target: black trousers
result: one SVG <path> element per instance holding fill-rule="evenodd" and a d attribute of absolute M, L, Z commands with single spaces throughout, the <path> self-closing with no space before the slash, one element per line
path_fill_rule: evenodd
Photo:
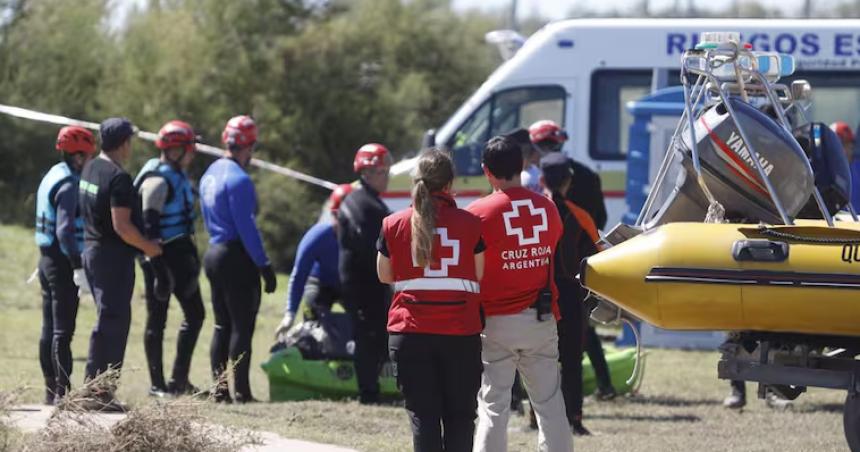
<path fill-rule="evenodd" d="M 73 368 L 72 355 L 70 347 L 76 324 L 76 318 L 79 304 L 78 289 L 73 280 L 73 270 L 69 260 L 60 250 L 56 242 L 53 246 L 41 248 L 41 256 L 38 266 L 39 281 L 41 286 L 43 319 L 39 347 L 39 357 L 41 369 L 46 383 L 46 390 L 57 397 L 63 397 L 70 387 L 70 378 Z"/>
<path fill-rule="evenodd" d="M 178 331 L 176 353 L 170 382 L 178 387 L 185 387 L 188 383 L 188 378 L 192 357 L 204 320 L 205 312 L 198 282 L 201 268 L 197 249 L 191 237 L 186 236 L 172 241 L 163 246 L 163 260 L 174 281 L 173 294 L 179 303 L 184 319 Z M 147 317 L 144 338 L 144 345 L 152 387 L 166 388 L 163 369 L 163 339 L 169 303 L 156 298 L 154 294 L 154 273 L 148 262 L 142 262 L 141 266 L 144 274 Z"/>
<path fill-rule="evenodd" d="M 746 397 L 746 386 L 745 381 L 737 380 L 731 380 L 730 385 L 733 392 L 735 392 L 742 397 Z"/>
<path fill-rule="evenodd" d="M 216 380 L 222 382 L 217 390 L 222 396 L 227 394 L 226 380 L 220 379 L 227 369 L 228 360 L 233 362 L 234 391 L 236 400 L 245 401 L 252 399 L 249 377 L 253 337 L 256 319 L 261 299 L 260 271 L 245 250 L 240 241 L 211 245 L 204 256 L 204 268 L 211 287 L 213 314 L 216 322 L 211 344 L 211 370 Z"/>
<path fill-rule="evenodd" d="M 425 334 L 392 334 L 389 338 L 390 356 L 395 365 L 397 381 L 405 399 L 405 406 L 410 417 L 413 436 L 413 447 L 416 452 L 467 452 L 472 450 L 477 406 L 477 394 L 480 388 L 482 369 L 480 335 L 456 336 Z"/>
<path fill-rule="evenodd" d="M 594 327 L 588 323 L 588 319 L 585 318 L 586 325 L 585 334 L 585 349 L 595 374 L 597 385 L 600 390 L 605 392 L 612 388 L 611 378 L 602 345 Z"/>
<path fill-rule="evenodd" d="M 88 244 L 82 256 L 83 266 L 91 288 L 97 311 L 97 320 L 91 335 L 85 379 L 89 380 L 110 368 L 121 369 L 124 358 L 131 318 L 131 302 L 135 280 L 134 261 L 134 250 L 124 245 L 110 243 L 108 244 Z"/>
<path fill-rule="evenodd" d="M 386 329 L 388 305 L 390 293 L 387 285 L 377 283 L 365 285 L 351 285 L 342 287 L 344 305 L 353 322 L 355 349 L 354 360 L 360 398 L 362 403 L 376 403 L 379 399 L 379 375 L 381 368 L 387 357 L 387 333 Z"/>
<path fill-rule="evenodd" d="M 582 303 L 581 288 L 576 281 L 556 279 L 559 292 L 559 303 L 562 319 L 558 322 L 559 348 L 559 360 L 561 364 L 561 387 L 566 409 L 567 417 L 569 422 L 581 420 L 582 416 L 583 391 L 582 360 L 585 338 L 586 321 L 585 316 L 585 310 Z"/>
<path fill-rule="evenodd" d="M 303 300 L 305 303 L 304 319 L 309 320 L 318 320 L 329 314 L 335 301 L 340 299 L 341 295 L 338 290 L 328 286 L 321 285 L 319 279 L 315 277 L 309 277 L 305 285 Z"/>

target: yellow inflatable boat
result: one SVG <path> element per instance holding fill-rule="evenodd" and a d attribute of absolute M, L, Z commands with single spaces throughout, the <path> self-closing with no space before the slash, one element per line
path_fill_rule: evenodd
<path fill-rule="evenodd" d="M 800 221 L 794 226 L 764 226 L 737 224 L 669 223 L 648 231 L 589 258 L 583 263 L 580 275 L 583 285 L 600 297 L 661 328 L 684 330 L 738 330 L 860 336 L 860 222 L 839 222 L 836 227 L 828 227 L 824 221 Z"/>

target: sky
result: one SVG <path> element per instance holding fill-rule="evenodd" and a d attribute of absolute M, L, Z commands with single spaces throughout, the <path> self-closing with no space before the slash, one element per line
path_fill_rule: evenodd
<path fill-rule="evenodd" d="M 639 3 L 639 0 L 518 0 L 518 17 L 541 16 L 551 19 L 562 19 L 574 8 L 581 6 L 593 11 L 605 11 L 628 8 Z M 510 7 L 512 0 L 453 0 L 454 9 L 464 10 L 471 9 L 496 10 Z M 786 15 L 797 14 L 802 7 L 803 0 L 757 0 L 763 5 L 769 7 L 780 7 L 785 8 Z M 675 4 L 675 0 L 650 0 L 651 8 L 658 9 L 669 7 Z M 694 5 L 704 7 L 713 2 L 704 0 L 694 0 Z M 688 0 L 679 0 L 680 4 L 686 7 Z M 724 3 L 729 4 L 728 0 Z"/>

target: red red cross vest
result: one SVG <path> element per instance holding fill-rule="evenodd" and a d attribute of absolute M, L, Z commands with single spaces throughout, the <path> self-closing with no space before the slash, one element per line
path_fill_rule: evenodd
<path fill-rule="evenodd" d="M 384 218 L 382 232 L 389 255 L 393 272 L 394 294 L 388 315 L 387 331 L 397 333 L 415 333 L 457 335 L 471 335 L 480 333 L 482 329 L 480 314 L 479 283 L 477 279 L 474 258 L 475 250 L 481 238 L 480 220 L 472 214 L 457 208 L 453 199 L 446 195 L 436 195 L 434 200 L 436 207 L 436 231 L 433 250 L 434 262 L 426 267 L 419 267 L 414 264 L 411 246 L 411 223 L 412 207 Z"/>
<path fill-rule="evenodd" d="M 556 319 L 560 318 L 557 303 L 557 289 L 552 275 L 554 253 L 562 232 L 562 225 L 558 211 L 552 200 L 521 187 L 496 192 L 472 203 L 467 209 L 481 219 L 482 236 L 486 246 L 484 275 L 481 281 L 482 291 L 480 296 L 486 316 L 515 314 L 529 307 L 535 302 L 540 291 L 549 284 L 553 293 L 553 312 Z"/>

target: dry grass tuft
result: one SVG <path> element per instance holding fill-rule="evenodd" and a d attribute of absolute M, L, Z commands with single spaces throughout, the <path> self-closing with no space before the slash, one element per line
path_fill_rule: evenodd
<path fill-rule="evenodd" d="M 60 404 L 45 428 L 33 437 L 24 448 L 29 452 L 88 452 L 96 450 L 106 452 L 145 452 L 157 450 L 184 452 L 230 452 L 238 450 L 247 445 L 256 444 L 260 442 L 254 433 L 246 430 L 233 430 L 209 424 L 203 414 L 207 403 L 188 397 L 150 403 L 129 410 L 121 420 L 97 413 L 105 393 L 113 393 L 119 373 L 114 371 L 109 371 L 69 394 Z"/>
<path fill-rule="evenodd" d="M 18 393 L 15 391 L 0 391 L 0 452 L 5 452 L 14 450 L 15 446 L 15 428 L 8 423 L 8 414 L 10 410 L 16 402 Z"/>

